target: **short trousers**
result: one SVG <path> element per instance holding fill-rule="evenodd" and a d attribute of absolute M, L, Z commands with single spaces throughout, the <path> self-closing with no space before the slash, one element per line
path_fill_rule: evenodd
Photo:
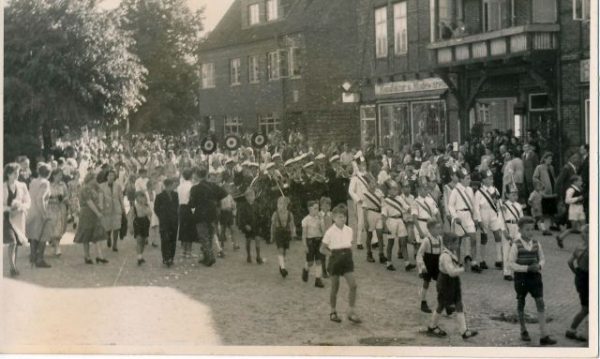
<path fill-rule="evenodd" d="M 462 302 L 462 296 L 460 278 L 458 277 L 450 277 L 449 275 L 440 272 L 438 277 L 436 286 L 437 290 L 437 294 L 438 304 L 447 310 L 457 304 Z"/>
<path fill-rule="evenodd" d="M 423 273 L 422 277 L 424 281 L 429 282 L 432 280 L 437 280 L 439 273 L 439 254 L 425 253 L 424 258 L 425 268 L 427 269 L 427 273 Z"/>
<path fill-rule="evenodd" d="M 346 274 L 354 271 L 354 266 L 351 249 L 342 249 L 338 250 L 333 250 L 329 259 L 328 269 L 327 270 L 330 275 L 335 276 L 342 276 Z"/>
<path fill-rule="evenodd" d="M 502 226 L 502 221 L 499 215 L 494 211 L 481 211 L 481 224 L 484 230 L 494 232 L 501 230 Z"/>
<path fill-rule="evenodd" d="M 517 299 L 524 298 L 529 294 L 534 298 L 543 298 L 543 286 L 542 277 L 541 273 L 534 273 L 526 272 L 528 273 L 514 272 L 514 287 L 517 294 Z"/>
<path fill-rule="evenodd" d="M 322 239 L 323 238 L 307 238 L 308 253 L 306 255 L 306 261 L 309 263 L 322 260 L 322 253 L 321 255 L 320 250 Z"/>
<path fill-rule="evenodd" d="M 468 211 L 457 211 L 457 218 L 461 220 L 461 224 L 453 223 L 454 233 L 458 236 L 463 236 L 469 233 L 475 233 L 475 225 L 470 212 Z"/>
<path fill-rule="evenodd" d="M 219 218 L 219 222 L 222 226 L 226 227 L 230 227 L 233 225 L 234 219 L 233 212 L 229 210 L 222 210 L 220 213 Z"/>
<path fill-rule="evenodd" d="M 371 210 L 367 210 L 365 209 L 364 211 L 366 219 L 365 222 L 366 226 L 365 227 L 367 231 L 370 231 L 378 229 L 382 229 L 383 227 L 382 217 L 380 212 L 376 212 Z"/>

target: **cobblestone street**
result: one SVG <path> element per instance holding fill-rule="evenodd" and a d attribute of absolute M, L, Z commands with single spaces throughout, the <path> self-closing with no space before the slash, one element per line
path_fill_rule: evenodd
<path fill-rule="evenodd" d="M 8 266 L 4 266 L 5 306 L 24 309 L 9 311 L 6 322 L 16 326 L 5 334 L 14 345 L 34 344 L 29 333 L 34 330 L 42 335 L 42 342 L 60 346 L 119 345 L 124 346 L 163 345 L 352 345 L 433 346 L 521 346 L 518 325 L 491 319 L 501 315 L 514 316 L 516 303 L 512 284 L 503 280 L 501 271 L 490 269 L 481 274 L 466 273 L 463 278 L 463 294 L 469 326 L 481 333 L 476 337 L 464 342 L 457 332 L 454 316 L 442 319 L 441 326 L 450 334 L 446 340 L 434 339 L 421 333 L 427 324 L 430 316 L 419 311 L 417 299 L 420 281 L 415 273 L 386 271 L 383 265 L 366 263 L 364 251 L 355 251 L 354 258 L 359 289 L 358 310 L 365 323 L 354 326 L 346 320 L 340 325 L 328 321 L 329 280 L 325 281 L 326 289 L 314 288 L 311 280 L 306 284 L 300 280 L 302 259 L 300 242 L 293 242 L 288 265 L 290 276 L 284 280 L 279 276 L 274 245 L 264 246 L 263 255 L 267 261 L 264 265 L 247 264 L 243 251 L 233 252 L 227 243 L 227 256 L 211 268 L 206 268 L 192 260 L 178 259 L 175 266 L 169 270 L 162 266 L 158 249 L 148 248 L 146 256 L 148 263 L 142 268 L 136 266 L 133 240 L 121 241 L 119 254 L 107 251 L 108 265 L 84 265 L 80 246 L 66 244 L 61 258 L 47 257 L 54 268 L 46 270 L 28 268 L 26 250 L 20 251 L 21 275 L 18 281 L 8 280 Z M 558 346 L 582 346 L 564 337 L 564 332 L 579 307 L 578 298 L 566 262 L 577 238 L 572 237 L 566 241 L 565 249 L 559 250 L 551 237 L 544 237 L 543 242 L 547 263 L 544 269 L 544 286 L 550 332 L 558 341 Z M 342 283 L 338 308 L 343 313 L 347 307 L 347 287 Z M 531 345 L 537 345 L 540 333 L 536 324 L 529 324 L 529 330 L 533 339 Z M 44 321 L 23 320 L 23 311 L 33 318 L 33 313 L 43 313 Z M 101 324 L 119 320 L 119 332 L 108 330 Z M 535 304 L 530 299 L 525 310 L 535 318 Z M 430 291 L 428 300 L 432 307 L 435 303 L 435 291 Z M 73 238 L 70 232 L 64 242 L 68 243 Z M 402 267 L 396 258 L 396 267 Z"/>

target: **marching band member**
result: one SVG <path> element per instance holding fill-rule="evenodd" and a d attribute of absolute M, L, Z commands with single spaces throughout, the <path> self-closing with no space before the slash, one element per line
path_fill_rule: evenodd
<path fill-rule="evenodd" d="M 504 230 L 503 253 L 504 279 L 508 281 L 513 280 L 512 271 L 508 261 L 510 252 L 515 240 L 520 237 L 518 222 L 524 215 L 521 205 L 518 201 L 518 189 L 515 185 L 511 185 L 507 186 L 507 191 L 506 196 L 509 198 L 502 204 L 502 213 L 504 217 L 504 224 L 503 228 Z"/>
<path fill-rule="evenodd" d="M 471 178 L 468 172 L 464 168 L 455 173 L 460 180 L 455 186 L 450 195 L 448 201 L 448 208 L 454 227 L 454 233 L 460 237 L 464 237 L 468 236 L 470 240 L 467 244 L 467 249 L 463 257 L 465 262 L 471 262 L 471 271 L 478 273 L 482 272 L 476 259 L 473 260 L 472 252 L 476 249 L 477 240 L 476 233 L 475 222 L 479 222 L 479 214 L 474 206 L 474 194 L 470 184 Z"/>
<path fill-rule="evenodd" d="M 502 237 L 501 232 L 503 225 L 500 197 L 500 192 L 493 186 L 493 174 L 491 170 L 487 170 L 481 174 L 482 180 L 482 186 L 475 192 L 475 206 L 480 215 L 480 221 L 478 225 L 483 233 L 492 232 L 495 242 L 496 255 L 495 266 L 498 270 L 503 267 L 502 245 Z M 481 269 L 488 269 L 487 265 L 485 261 L 486 255 L 487 236 L 482 236 L 480 250 L 479 252 L 481 261 L 480 266 Z"/>

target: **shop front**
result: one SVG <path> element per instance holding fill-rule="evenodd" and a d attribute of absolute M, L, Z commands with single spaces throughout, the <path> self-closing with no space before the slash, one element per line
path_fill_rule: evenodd
<path fill-rule="evenodd" d="M 425 148 L 436 148 L 447 143 L 448 120 L 445 95 L 448 88 L 442 80 L 435 78 L 428 78 L 420 80 L 393 82 L 378 85 L 374 87 L 375 104 L 361 106 L 361 142 L 363 146 L 374 143 L 380 147 L 397 151 L 405 145 L 421 144 Z"/>

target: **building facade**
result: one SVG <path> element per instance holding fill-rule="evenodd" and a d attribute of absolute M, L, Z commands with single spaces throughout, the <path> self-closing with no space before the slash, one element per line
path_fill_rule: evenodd
<path fill-rule="evenodd" d="M 200 116 L 217 135 L 240 134 L 258 131 L 269 134 L 276 130 L 285 133 L 289 130 L 299 131 L 321 144 L 332 141 L 358 144 L 358 106 L 356 98 L 344 96 L 343 84 L 353 84 L 359 66 L 356 61 L 357 41 L 356 13 L 353 0 L 236 0 L 203 45 L 200 53 L 202 86 L 199 92 Z"/>
<path fill-rule="evenodd" d="M 450 142 L 464 142 L 475 127 L 484 132 L 496 129 L 503 131 L 510 130 L 517 136 L 537 135 L 546 140 L 556 150 L 585 143 L 588 137 L 589 111 L 589 0 L 363 0 L 358 9 L 359 28 L 364 46 L 361 50 L 362 62 L 367 64 L 361 68 L 361 140 L 363 144 L 375 142 L 379 145 L 396 149 L 403 145 L 418 143 L 431 147 Z"/>

